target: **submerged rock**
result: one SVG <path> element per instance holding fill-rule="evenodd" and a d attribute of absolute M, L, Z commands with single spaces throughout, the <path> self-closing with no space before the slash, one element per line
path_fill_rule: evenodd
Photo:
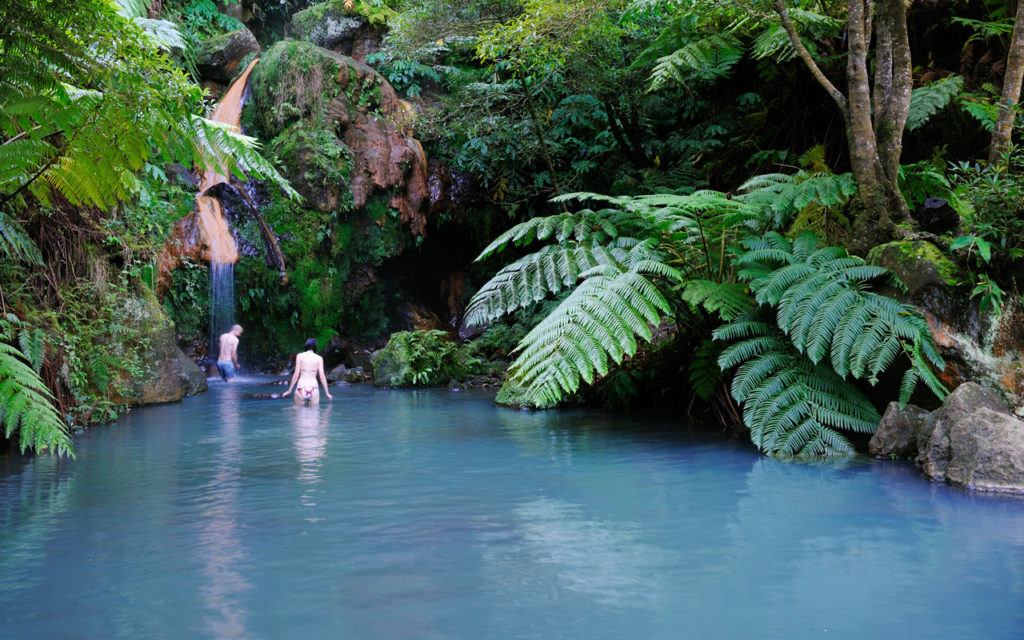
<path fill-rule="evenodd" d="M 328 382 L 334 382 L 357 383 L 365 382 L 371 379 L 369 375 L 365 373 L 362 367 L 348 368 L 344 365 L 339 365 L 326 374 Z"/>

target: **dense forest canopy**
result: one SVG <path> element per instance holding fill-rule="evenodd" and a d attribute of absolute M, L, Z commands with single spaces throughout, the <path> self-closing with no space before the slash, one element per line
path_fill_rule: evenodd
<path fill-rule="evenodd" d="M 381 346 L 389 333 L 432 321 L 452 338 L 483 332 L 465 356 L 430 342 L 432 375 L 412 375 L 410 382 L 441 381 L 442 361 L 512 359 L 499 401 L 537 407 L 577 401 L 678 403 L 689 412 L 747 426 L 757 447 L 777 456 L 852 452 L 846 433 L 874 431 L 884 401 L 945 394 L 944 362 L 929 326 L 898 277 L 871 257 L 892 243 L 925 243 L 949 268 L 955 293 L 982 315 L 1018 303 L 1024 251 L 1021 160 L 1013 139 L 1024 64 L 1024 3 L 995 0 L 790 0 L 331 0 L 327 2 L 239 0 L 11 0 L 0 7 L 0 384 L 5 436 L 24 448 L 70 453 L 69 426 L 110 420 L 138 397 L 138 380 L 152 376 L 153 335 L 137 319 L 168 313 L 189 355 L 207 355 L 209 277 L 198 253 L 166 258 L 194 204 L 196 168 L 216 167 L 240 186 L 228 218 L 244 251 L 235 268 L 236 313 L 249 330 L 248 345 L 272 366 L 310 334 L 341 349 L 352 343 Z M 244 30 L 258 63 L 240 134 L 207 118 L 233 74 L 209 70 Z M 392 170 L 370 169 L 372 137 L 395 153 Z M 340 24 L 360 34 L 358 43 L 330 40 Z"/>

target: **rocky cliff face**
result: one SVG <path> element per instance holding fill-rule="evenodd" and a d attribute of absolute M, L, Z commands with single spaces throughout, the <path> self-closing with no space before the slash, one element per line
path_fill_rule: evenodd
<path fill-rule="evenodd" d="M 272 140 L 270 147 L 282 161 L 288 176 L 313 206 L 325 211 L 347 205 L 352 209 L 364 208 L 373 193 L 388 194 L 388 205 L 397 210 L 413 234 L 421 237 L 425 233 L 429 200 L 426 159 L 420 144 L 411 134 L 413 113 L 411 106 L 399 99 L 393 88 L 375 70 L 357 60 L 304 41 L 282 41 L 267 50 L 253 76 L 253 100 L 263 134 Z"/>

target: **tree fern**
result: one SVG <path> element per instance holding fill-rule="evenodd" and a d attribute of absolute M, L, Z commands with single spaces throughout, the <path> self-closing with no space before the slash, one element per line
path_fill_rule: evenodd
<path fill-rule="evenodd" d="M 572 194 L 561 199 L 608 204 L 604 209 L 589 209 L 527 221 L 498 236 L 481 254 L 480 260 L 508 248 L 540 241 L 551 243 L 505 266 L 475 294 L 467 309 L 466 324 L 483 325 L 513 311 L 570 290 L 569 295 L 519 343 L 509 374 L 510 383 L 524 388 L 524 402 L 536 406 L 551 405 L 609 372 L 611 367 L 635 353 L 639 342 L 651 340 L 651 328 L 672 312 L 671 287 L 686 280 L 705 282 L 689 285 L 690 303 L 729 317 L 743 309 L 743 286 L 715 288 L 727 264 L 725 237 L 734 238 L 759 228 L 763 221 L 752 207 L 718 192 L 703 191 L 687 195 L 664 194 L 633 197 L 612 197 L 595 194 Z"/>
<path fill-rule="evenodd" d="M 951 75 L 913 90 L 911 94 L 911 99 L 906 124 L 906 130 L 912 131 L 924 125 L 930 117 L 950 104 L 953 100 L 963 90 L 963 79 L 956 75 Z"/>
<path fill-rule="evenodd" d="M 739 367 L 733 378 L 731 394 L 743 407 L 743 419 L 751 434 L 752 442 L 763 452 L 776 456 L 804 456 L 850 454 L 854 449 L 840 431 L 873 432 L 881 418 L 865 396 L 824 364 L 815 364 L 796 350 L 783 334 L 769 321 L 759 320 L 757 311 L 715 331 L 715 340 L 741 340 L 724 349 L 718 361 L 723 370 Z"/>
<path fill-rule="evenodd" d="M 741 340 L 724 351 L 719 362 L 724 370 L 739 366 L 732 385 L 733 397 L 744 405 L 744 421 L 760 449 L 775 455 L 805 455 L 811 453 L 835 453 L 847 450 L 837 430 L 871 431 L 877 424 L 877 415 L 847 378 L 863 379 L 872 384 L 902 355 L 910 365 L 900 386 L 900 403 L 906 403 L 920 380 L 941 398 L 946 392 L 931 368 L 945 366 L 925 321 L 914 308 L 868 290 L 871 282 L 881 279 L 896 287 L 903 285 L 885 268 L 868 265 L 837 247 L 820 247 L 816 236 L 804 232 L 794 242 L 773 231 L 760 238 L 747 241 L 736 262 L 761 308 L 775 310 L 774 324 L 754 311 L 715 331 L 716 340 Z"/>
<path fill-rule="evenodd" d="M 851 173 L 835 175 L 823 171 L 809 172 L 802 170 L 794 174 L 785 174 L 777 173 L 755 176 L 740 186 L 743 201 L 752 206 L 770 212 L 777 226 L 785 226 L 810 208 L 817 212 L 824 210 L 833 210 L 845 204 L 856 192 L 856 183 Z"/>
<path fill-rule="evenodd" d="M 508 372 L 509 379 L 526 391 L 531 404 L 542 405 L 557 403 L 566 395 L 575 392 L 582 382 L 592 383 L 596 377 L 609 373 L 609 360 L 617 364 L 635 353 L 638 345 L 636 338 L 649 342 L 652 336 L 651 325 L 656 326 L 671 309 L 667 300 L 645 275 L 645 265 L 634 271 L 619 271 L 608 265 L 601 265 L 584 274 L 585 279 L 558 307 L 525 336 L 517 349 L 518 355 Z"/>
<path fill-rule="evenodd" d="M 754 41 L 752 49 L 752 56 L 757 59 L 771 58 L 779 62 L 784 62 L 796 58 L 796 52 L 787 34 L 780 24 L 772 22 L 765 29 L 758 34 Z M 844 21 L 814 12 L 793 7 L 789 9 L 789 14 L 799 32 L 809 35 L 810 39 L 805 44 L 810 50 L 814 51 L 813 42 L 824 37 L 839 34 L 844 26 Z"/>
<path fill-rule="evenodd" d="M 748 292 L 747 285 L 742 283 L 724 283 L 703 279 L 686 280 L 681 289 L 681 296 L 683 300 L 694 306 L 698 306 L 709 312 L 715 314 L 727 322 L 752 310 L 753 301 Z"/>

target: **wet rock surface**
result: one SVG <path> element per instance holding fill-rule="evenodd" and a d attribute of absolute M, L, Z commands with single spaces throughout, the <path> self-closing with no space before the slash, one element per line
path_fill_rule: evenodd
<path fill-rule="evenodd" d="M 353 8 L 346 8 L 344 0 L 329 0 L 294 14 L 291 19 L 290 35 L 295 38 L 307 40 L 321 47 L 364 61 L 369 54 L 380 50 L 385 30 L 384 24 L 373 24 L 368 16 L 363 15 Z"/>
<path fill-rule="evenodd" d="M 930 242 L 919 240 L 883 244 L 870 252 L 868 261 L 891 269 L 907 287 L 907 292 L 891 291 L 893 295 L 920 308 L 931 330 L 947 366 L 939 377 L 949 389 L 955 388 L 967 382 L 976 382 L 996 393 L 1011 406 L 1018 416 L 1024 416 L 1024 310 L 1016 299 L 1008 299 L 998 312 L 980 312 L 977 301 L 971 299 L 969 286 L 963 273 Z"/>
<path fill-rule="evenodd" d="M 931 414 L 918 438 L 918 466 L 930 478 L 973 489 L 1024 493 L 1024 422 L 1013 416 L 1003 401 L 992 392 L 974 383 L 967 383 L 959 387 L 947 398 L 942 407 Z"/>
<path fill-rule="evenodd" d="M 253 75 L 253 93 L 260 124 L 280 150 L 293 138 L 299 138 L 296 167 L 286 167 L 286 172 L 300 192 L 305 188 L 310 193 L 327 188 L 322 197 L 331 202 L 350 202 L 353 209 L 362 209 L 374 193 L 387 194 L 389 206 L 399 212 L 402 221 L 416 237 L 425 235 L 430 198 L 427 180 L 427 161 L 420 144 L 412 135 L 413 107 L 399 98 L 390 84 L 372 68 L 350 57 L 302 41 L 282 41 L 267 50 Z M 334 171 L 330 181 L 322 177 Z M 311 166 L 319 167 L 322 171 L 310 171 Z M 302 185 L 310 180 L 321 184 Z M 348 151 L 342 154 L 340 144 Z"/>
<path fill-rule="evenodd" d="M 233 78 L 244 69 L 243 62 L 262 50 L 255 37 L 247 28 L 244 28 L 205 40 L 200 43 L 197 52 L 196 68 L 201 78 L 223 84 L 230 83 Z"/>
<path fill-rule="evenodd" d="M 916 457 L 918 450 L 918 438 L 925 425 L 930 412 L 911 404 L 900 410 L 898 403 L 892 401 L 886 409 L 879 426 L 869 443 L 869 452 L 874 456 Z"/>

